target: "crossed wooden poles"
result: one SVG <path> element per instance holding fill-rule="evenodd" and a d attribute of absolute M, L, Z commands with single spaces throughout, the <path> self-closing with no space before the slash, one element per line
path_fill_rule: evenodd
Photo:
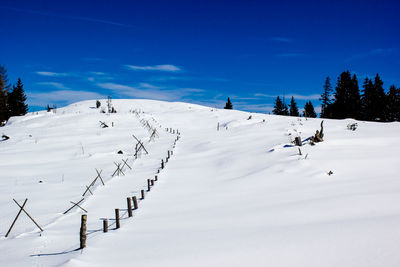
<path fill-rule="evenodd" d="M 40 230 L 40 231 L 44 231 L 39 225 L 29 214 L 24 208 L 28 200 L 27 197 L 22 205 L 22 207 L 14 198 L 13 200 L 19 207 L 20 209 L 12 224 L 9 229 L 5 236 L 5 237 L 9 237 L 8 236 L 20 215 L 22 211 L 29 217 Z"/>
<path fill-rule="evenodd" d="M 139 152 L 142 148 L 146 153 L 147 154 L 149 154 L 145 147 L 144 146 L 143 142 L 139 140 L 136 136 L 132 134 L 133 138 L 134 137 L 138 143 L 136 144 L 135 151 L 135 158 L 137 158 Z"/>

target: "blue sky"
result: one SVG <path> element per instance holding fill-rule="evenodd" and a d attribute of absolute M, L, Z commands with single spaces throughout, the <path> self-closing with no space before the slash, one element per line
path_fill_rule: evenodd
<path fill-rule="evenodd" d="M 301 108 L 307 99 L 319 106 L 318 98 L 326 76 L 330 76 L 334 85 L 340 72 L 348 69 L 357 75 L 360 81 L 379 72 L 387 89 L 392 83 L 400 87 L 400 18 L 400 4 L 396 1 L 171 1 L 20 1 L 1 0 L 0 5 L 0 34 L 2 38 L 0 53 L 0 64 L 5 65 L 13 83 L 19 76 L 23 80 L 28 97 L 28 104 L 34 109 L 54 104 L 61 106 L 81 100 L 104 98 L 110 95 L 114 98 L 145 98 L 196 103 L 222 108 L 229 95 L 235 108 L 250 111 L 271 112 L 276 95 L 286 96 L 287 101 L 293 95 Z"/>

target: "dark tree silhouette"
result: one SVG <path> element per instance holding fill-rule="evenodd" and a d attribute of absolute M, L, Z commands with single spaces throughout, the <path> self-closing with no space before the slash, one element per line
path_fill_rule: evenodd
<path fill-rule="evenodd" d="M 289 113 L 290 116 L 298 116 L 296 117 L 300 116 L 298 108 L 293 96 L 292 96 L 290 105 L 288 106 L 290 106 Z"/>
<path fill-rule="evenodd" d="M 328 118 L 332 116 L 332 114 L 330 114 L 331 108 L 330 110 L 330 106 L 332 103 L 332 95 L 331 97 L 332 91 L 332 86 L 330 81 L 330 77 L 327 77 L 325 81 L 325 83 L 323 87 L 324 88 L 324 92 L 321 94 L 321 98 L 320 99 L 322 103 L 321 108 L 321 112 L 320 117 L 323 118 Z"/>
<path fill-rule="evenodd" d="M 281 100 L 279 96 L 277 96 L 277 99 L 276 99 L 274 108 L 272 112 L 276 115 L 289 115 L 287 105 Z"/>
<path fill-rule="evenodd" d="M 232 104 L 229 97 L 228 98 L 226 104 L 224 108 L 225 109 L 233 109 L 233 105 Z"/>
<path fill-rule="evenodd" d="M 316 118 L 316 114 L 312 103 L 310 102 L 312 101 L 308 101 L 308 103 L 307 101 L 304 107 L 303 116 L 306 117 L 312 118 Z"/>
<path fill-rule="evenodd" d="M 10 113 L 11 116 L 19 116 L 24 115 L 26 114 L 28 110 L 28 106 L 25 102 L 26 100 L 26 96 L 23 88 L 23 84 L 20 78 L 19 77 L 17 82 L 13 87 L 13 91 L 9 94 L 8 101 Z"/>

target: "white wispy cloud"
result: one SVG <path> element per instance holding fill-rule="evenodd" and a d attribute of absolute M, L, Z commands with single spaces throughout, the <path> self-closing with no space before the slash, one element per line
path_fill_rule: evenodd
<path fill-rule="evenodd" d="M 286 58 L 292 58 L 303 57 L 307 56 L 306 54 L 302 53 L 279 53 L 281 54 L 276 54 L 277 57 Z"/>
<path fill-rule="evenodd" d="M 111 90 L 116 94 L 122 97 L 142 98 L 149 99 L 162 100 L 166 100 L 170 101 L 179 99 L 179 95 L 175 94 L 170 91 L 162 91 L 159 87 L 145 83 L 142 83 L 137 86 L 132 86 L 114 83 L 97 83 L 96 85 L 101 88 Z"/>
<path fill-rule="evenodd" d="M 113 21 L 106 20 L 88 17 L 65 15 L 54 13 L 45 12 L 34 10 L 23 9 L 19 8 L 9 7 L 0 6 L 1 9 L 6 9 L 15 11 L 20 12 L 34 14 L 45 16 L 61 18 L 66 19 L 76 20 L 92 22 L 97 23 L 99 23 L 111 25 L 125 27 L 131 27 L 131 25 L 121 23 Z"/>
<path fill-rule="evenodd" d="M 397 51 L 397 49 L 391 48 L 377 48 L 366 52 L 354 55 L 346 60 L 349 61 L 366 58 L 373 56 L 387 56 L 392 54 Z"/>
<path fill-rule="evenodd" d="M 28 104 L 35 106 L 45 106 L 48 104 L 69 104 L 80 101 L 87 100 L 106 98 L 106 96 L 100 94 L 95 92 L 84 91 L 62 90 L 56 90 L 58 91 L 42 92 L 33 92 L 27 93 L 28 97 Z"/>
<path fill-rule="evenodd" d="M 169 64 L 165 64 L 165 65 L 144 66 L 129 65 L 125 65 L 125 67 L 132 70 L 149 71 L 160 71 L 173 72 L 177 72 L 182 70 L 181 68 L 174 65 Z"/>
<path fill-rule="evenodd" d="M 317 100 L 321 97 L 319 96 L 321 95 L 317 94 L 304 95 L 298 94 L 285 94 L 285 96 L 288 100 L 289 99 L 293 96 L 295 100 Z M 253 95 L 256 97 L 274 98 L 276 98 L 278 95 L 269 94 L 257 93 Z"/>
<path fill-rule="evenodd" d="M 65 73 L 50 72 L 46 71 L 38 71 L 35 73 L 42 76 L 57 77 L 62 77 L 70 75 L 71 74 Z"/>
<path fill-rule="evenodd" d="M 280 42 L 289 43 L 295 41 L 291 38 L 284 37 L 274 36 L 276 37 L 271 37 L 270 39 L 271 41 Z"/>
<path fill-rule="evenodd" d="M 67 87 L 63 84 L 58 82 L 37 82 L 39 83 L 35 83 L 39 85 L 44 85 L 53 87 L 59 89 L 66 90 L 71 89 Z"/>

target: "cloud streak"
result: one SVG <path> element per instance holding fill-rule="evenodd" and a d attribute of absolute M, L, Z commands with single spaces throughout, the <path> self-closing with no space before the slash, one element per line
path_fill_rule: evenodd
<path fill-rule="evenodd" d="M 269 40 L 276 42 L 286 43 L 290 43 L 294 41 L 292 38 L 281 37 L 275 36 L 276 37 L 271 37 Z"/>
<path fill-rule="evenodd" d="M 143 66 L 129 65 L 125 65 L 126 68 L 137 71 L 158 71 L 173 72 L 177 72 L 182 70 L 182 69 L 174 65 L 169 64 L 165 64 L 166 65 Z"/>
<path fill-rule="evenodd" d="M 318 94 L 305 95 L 295 94 L 286 94 L 284 95 L 288 98 L 290 98 L 293 96 L 295 100 L 318 100 L 320 97 L 320 95 Z M 257 93 L 253 95 L 256 97 L 274 98 L 276 98 L 278 95 L 265 94 L 261 93 Z"/>
<path fill-rule="evenodd" d="M 92 100 L 106 98 L 106 96 L 100 94 L 95 92 L 84 91 L 62 90 L 56 90 L 58 91 L 43 92 L 45 93 L 39 92 L 35 92 L 27 93 L 28 97 L 28 104 L 35 106 L 44 106 L 48 104 L 69 104 L 80 101 L 87 100 Z"/>
<path fill-rule="evenodd" d="M 55 77 L 64 77 L 70 75 L 67 73 L 59 73 L 53 72 L 41 71 L 37 71 L 39 72 L 34 72 L 37 74 L 42 76 Z"/>
<path fill-rule="evenodd" d="M 39 85 L 44 85 L 53 87 L 58 89 L 67 90 L 71 88 L 66 87 L 64 84 L 56 82 L 37 82 L 39 83 L 35 83 Z"/>
<path fill-rule="evenodd" d="M 8 7 L 0 6 L 0 8 L 20 12 L 34 14 L 51 17 L 54 17 L 67 19 L 85 21 L 99 23 L 123 27 L 131 27 L 131 25 L 116 22 L 112 21 L 105 20 L 87 17 L 76 16 L 64 15 L 53 13 L 44 12 L 40 11 L 23 9 L 11 7 Z"/>

